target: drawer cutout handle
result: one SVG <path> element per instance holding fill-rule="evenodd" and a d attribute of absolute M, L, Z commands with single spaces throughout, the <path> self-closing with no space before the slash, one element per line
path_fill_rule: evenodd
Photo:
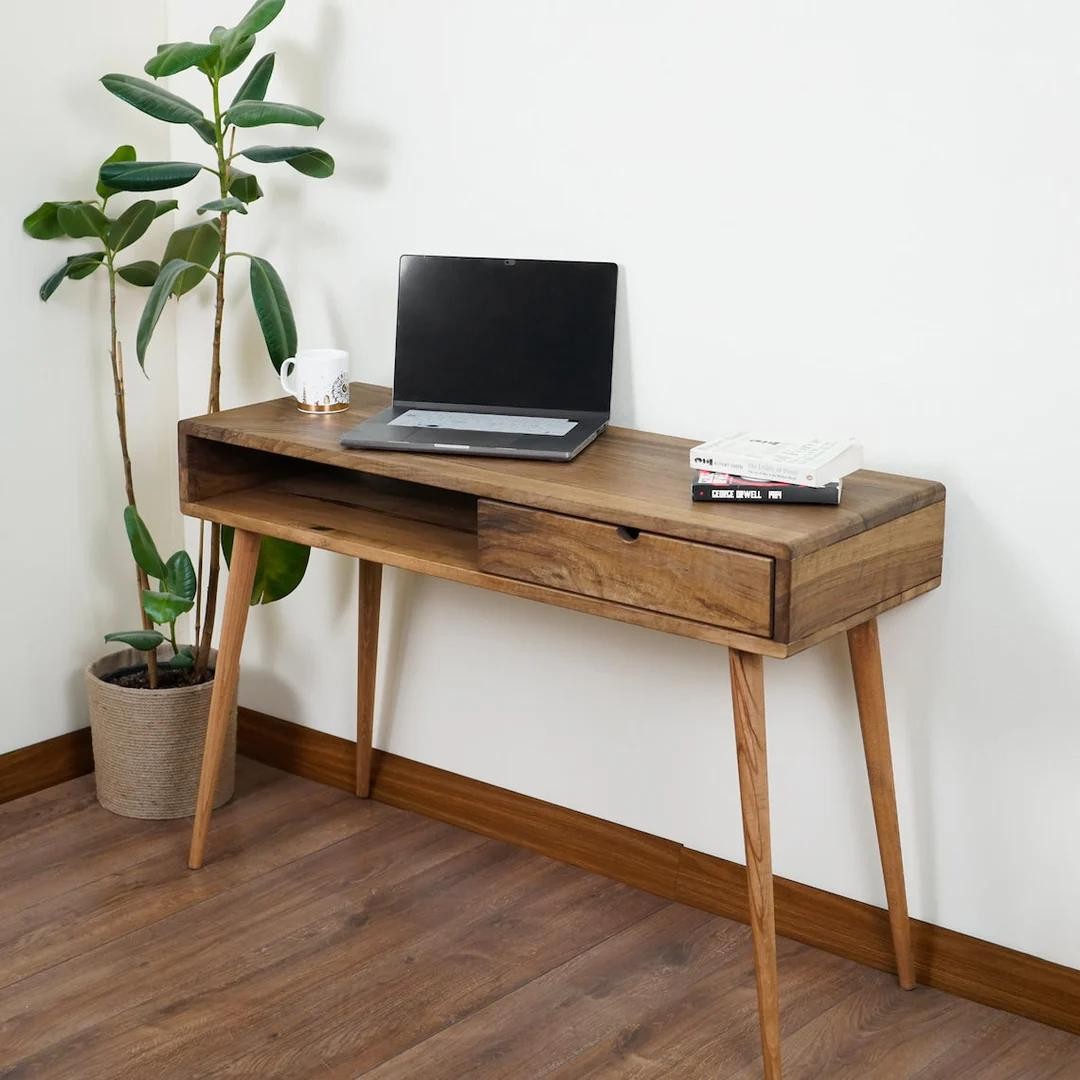
<path fill-rule="evenodd" d="M 617 526 L 616 531 L 619 538 L 626 543 L 632 543 L 638 539 L 640 535 L 640 529 L 627 526 Z"/>

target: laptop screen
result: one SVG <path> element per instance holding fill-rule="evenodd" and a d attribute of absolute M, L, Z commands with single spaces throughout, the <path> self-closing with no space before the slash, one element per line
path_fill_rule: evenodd
<path fill-rule="evenodd" d="M 617 265 L 610 263 L 492 259 L 404 255 L 400 260 L 394 401 L 526 410 L 610 413 Z"/>

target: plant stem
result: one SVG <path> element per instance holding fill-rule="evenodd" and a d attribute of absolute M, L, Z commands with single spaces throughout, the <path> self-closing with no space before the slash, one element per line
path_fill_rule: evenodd
<path fill-rule="evenodd" d="M 216 281 L 215 313 L 208 401 L 208 413 L 220 411 L 221 353 L 222 326 L 225 300 L 225 276 L 227 252 L 228 213 L 221 212 L 218 219 L 220 243 Z M 199 639 L 195 667 L 196 677 L 200 678 L 207 672 L 215 620 L 220 566 L 220 525 L 213 523 L 210 528 L 206 599 L 203 623 Z M 214 121 L 220 195 L 222 199 L 227 198 L 230 179 L 230 172 L 225 153 L 220 103 L 219 80 L 212 77 Z"/>
<path fill-rule="evenodd" d="M 113 252 L 109 250 L 106 254 L 109 285 L 110 344 L 110 357 L 113 377 L 115 405 L 124 476 L 126 497 L 129 505 L 137 509 L 127 432 L 126 399 L 124 380 L 122 348 L 118 337 L 116 311 L 116 274 Z M 142 593 L 149 588 L 148 578 L 144 570 L 136 564 L 138 603 L 143 629 L 152 629 L 153 623 L 142 607 Z M 149 650 L 147 656 L 149 685 L 151 689 L 157 688 L 157 660 L 155 650 Z"/>
<path fill-rule="evenodd" d="M 200 584 L 203 580 L 203 568 L 205 537 L 205 520 L 199 519 L 199 531 L 197 561 L 196 580 Z M 197 588 L 196 597 L 195 620 L 195 631 L 193 640 L 197 645 L 201 638 L 203 596 L 201 588 Z"/>

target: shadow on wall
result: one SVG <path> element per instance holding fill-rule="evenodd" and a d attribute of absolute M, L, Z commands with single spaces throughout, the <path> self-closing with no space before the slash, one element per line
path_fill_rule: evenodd
<path fill-rule="evenodd" d="M 633 392 L 632 355 L 628 301 L 627 268 L 620 263 L 618 277 L 611 412 L 612 422 L 618 425 L 633 427 L 635 422 L 635 410 Z"/>
<path fill-rule="evenodd" d="M 286 39 L 278 49 L 284 71 L 296 78 L 305 100 L 324 103 L 341 103 L 344 98 L 334 90 L 343 81 L 347 35 L 340 3 L 325 3 L 321 6 L 316 46 L 308 49 L 292 39 Z M 387 131 L 372 125 L 350 121 L 339 104 L 335 104 L 333 113 L 328 113 L 337 145 L 349 147 L 349 155 L 336 158 L 338 167 L 335 178 L 349 186 L 377 190 L 385 187 L 388 177 L 386 156 L 393 143 Z"/>
<path fill-rule="evenodd" d="M 890 682 L 886 666 L 886 688 L 893 700 L 902 700 L 913 796 L 903 808 L 915 838 L 910 858 L 917 861 L 922 895 L 920 917 L 938 923 L 950 904 L 942 894 L 946 879 L 957 875 L 956 851 L 964 852 L 973 897 L 984 896 L 987 919 L 1003 907 L 1023 909 L 1023 896 L 1040 875 L 1039 862 L 1055 858 L 1054 827 L 1035 836 L 1019 833 L 1022 804 L 1043 805 L 1047 821 L 1068 833 L 1080 824 L 1074 810 L 1072 823 L 1063 820 L 1062 810 L 1075 803 L 1075 771 L 1080 745 L 1074 719 L 1080 714 L 1080 689 L 1071 675 L 1076 661 L 1066 644 L 1074 637 L 1071 627 L 1051 621 L 1051 610 L 1034 602 L 1046 589 L 1032 586 L 1031 560 L 999 537 L 958 485 L 951 492 L 948 529 L 957 522 L 958 534 L 946 536 L 944 585 L 934 597 L 951 610 L 938 609 L 923 635 L 899 635 L 885 647 L 886 665 L 890 656 L 914 677 Z M 964 692 L 959 702 L 947 699 L 946 681 L 956 682 L 959 673 Z M 1055 923 L 1051 909 L 1066 898 L 1049 896 L 1042 916 Z M 934 807 L 951 808 L 952 821 L 933 813 Z M 1027 872 L 1017 875 L 1018 860 L 1027 860 Z M 944 866 L 943 845 L 951 852 L 949 867 Z M 1009 612 L 1007 628 L 995 616 Z M 966 627 L 963 638 L 956 637 L 956 626 Z M 991 718 L 1004 715 L 1010 719 L 994 724 Z M 1063 808 L 1050 800 L 1068 800 Z"/>
<path fill-rule="evenodd" d="M 267 223 L 262 224 L 261 250 L 282 269 L 299 322 L 301 347 L 326 344 L 305 339 L 303 310 L 320 305 L 338 342 L 349 341 L 346 314 L 354 308 L 355 281 L 347 275 L 341 284 L 342 296 L 334 295 L 336 278 L 328 272 L 326 252 L 341 251 L 342 231 L 339 216 L 357 191 L 369 193 L 385 188 L 390 174 L 389 161 L 394 142 L 384 129 L 356 120 L 347 98 L 338 91 L 346 78 L 347 31 L 340 3 L 321 4 L 315 43 L 308 47 L 289 37 L 276 43 L 278 76 L 295 84 L 288 90 L 326 115 L 327 148 L 335 156 L 336 170 L 326 189 L 312 189 L 310 183 L 294 182 L 287 169 L 269 177 L 267 201 L 273 203 Z M 261 330 L 249 304 L 241 303 L 234 307 L 235 352 L 244 357 L 263 357 Z M 244 367 L 242 392 L 247 399 L 259 400 L 268 396 L 263 368 L 253 360 Z M 269 223 L 274 220 L 288 221 L 288 227 L 278 230 Z M 320 145 L 319 134 L 313 133 L 312 143 Z"/>
<path fill-rule="evenodd" d="M 384 586 L 379 652 L 381 669 L 377 674 L 378 710 L 375 717 L 375 746 L 385 747 L 391 745 L 394 724 L 404 673 L 404 659 L 407 654 L 407 637 L 416 600 L 418 575 L 387 568 Z"/>

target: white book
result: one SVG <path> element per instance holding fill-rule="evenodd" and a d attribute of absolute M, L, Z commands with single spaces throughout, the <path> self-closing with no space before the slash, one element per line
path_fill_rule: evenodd
<path fill-rule="evenodd" d="M 781 438 L 761 432 L 742 431 L 703 443 L 690 449 L 690 466 L 696 469 L 708 469 L 744 477 L 820 487 L 833 483 L 861 467 L 863 458 L 862 446 L 852 438 L 833 439 L 789 437 Z"/>

